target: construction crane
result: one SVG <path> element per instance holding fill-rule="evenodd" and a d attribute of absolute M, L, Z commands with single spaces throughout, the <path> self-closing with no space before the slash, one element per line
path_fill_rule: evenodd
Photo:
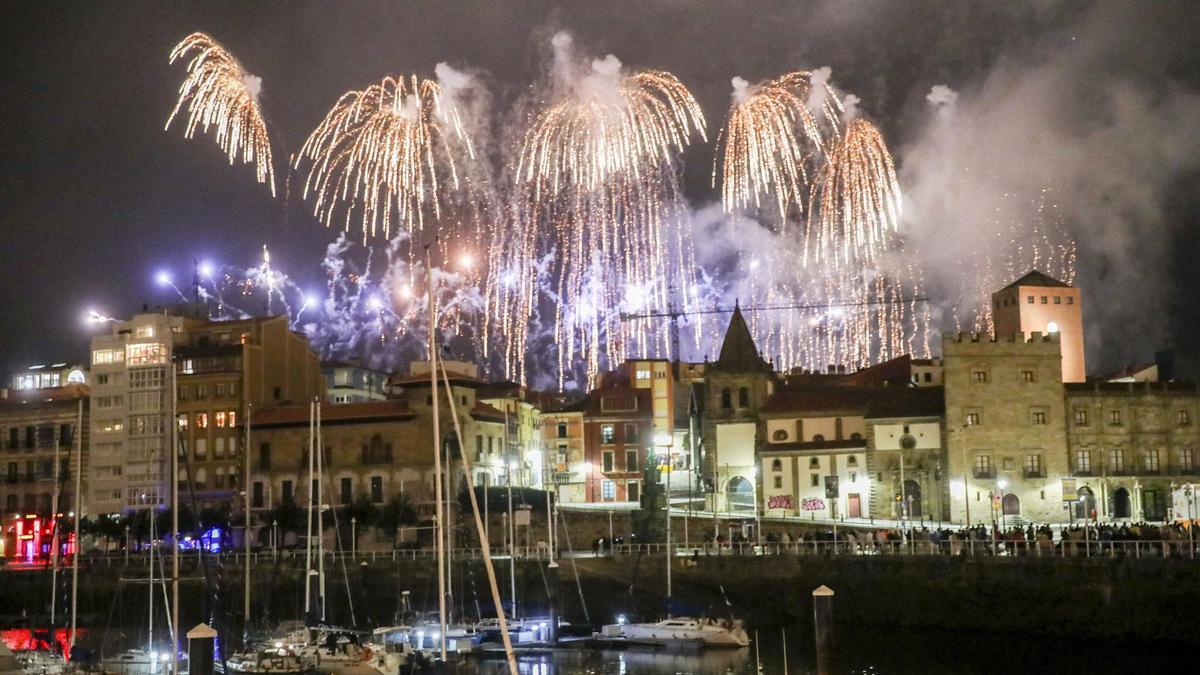
<path fill-rule="evenodd" d="M 879 305 L 893 305 L 928 301 L 928 296 L 915 296 L 902 298 L 870 300 L 851 302 L 807 303 L 741 307 L 735 299 L 735 308 L 719 307 L 686 311 L 678 308 L 673 303 L 664 311 L 650 311 L 643 313 L 633 313 L 621 312 L 619 318 L 623 321 L 631 321 L 667 318 L 670 322 L 671 355 L 673 363 L 678 363 L 680 359 L 679 336 L 679 317 L 687 316 L 731 313 L 736 310 L 751 312 L 791 310 L 821 310 L 826 309 L 863 307 Z"/>

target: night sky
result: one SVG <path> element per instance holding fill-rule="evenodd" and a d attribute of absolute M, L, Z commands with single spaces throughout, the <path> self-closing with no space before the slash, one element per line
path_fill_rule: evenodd
<path fill-rule="evenodd" d="M 230 167 L 211 139 L 184 140 L 180 127 L 162 130 L 185 70 L 166 63 L 171 46 L 193 30 L 211 33 L 263 81 L 262 103 L 272 136 L 278 171 L 340 94 L 393 73 L 431 74 L 438 61 L 482 74 L 494 100 L 496 120 L 546 69 L 548 40 L 555 31 L 569 30 L 582 50 L 601 55 L 614 52 L 626 66 L 661 68 L 675 73 L 699 98 L 714 137 L 729 103 L 730 78 L 738 74 L 752 82 L 796 68 L 830 66 L 837 86 L 862 98 L 862 111 L 884 129 L 904 178 L 908 150 L 920 145 L 929 114 L 925 96 L 933 85 L 947 83 L 969 101 L 985 101 L 1001 69 L 1080 68 L 1081 87 L 1095 70 L 1096 102 L 1083 95 L 1048 112 L 1081 144 L 1063 150 L 1074 166 L 1125 165 L 1095 204 L 1121 222 L 1093 238 L 1093 211 L 1073 205 L 1063 215 L 1081 245 L 1079 282 L 1089 300 L 1089 369 L 1093 371 L 1151 357 L 1155 349 L 1170 345 L 1194 360 L 1200 333 L 1200 283 L 1193 269 L 1198 240 L 1197 157 L 1200 117 L 1195 116 L 1200 69 L 1193 40 L 1200 31 L 1197 3 L 1059 4 L 1040 1 L 1015 8 L 1000 2 L 678 2 L 402 2 L 4 3 L 0 17 L 0 147 L 4 170 L 0 182 L 0 300 L 6 323 L 0 331 L 0 373 L 39 363 L 84 360 L 89 330 L 80 319 L 91 306 L 118 317 L 170 299 L 151 278 L 162 267 L 187 277 L 193 256 L 245 267 L 256 263 L 263 243 L 292 276 L 317 283 L 322 249 L 337 235 L 312 219 L 308 203 L 272 199 L 247 166 Z M 714 145 L 694 144 L 682 161 L 685 191 L 695 209 L 716 200 L 708 181 Z M 1091 173 L 1067 169 L 1061 191 L 1088 190 Z M 1085 46 L 1102 55 L 1081 65 L 1060 56 Z M 1107 105 L 1119 99 L 1129 81 L 1139 106 Z M 1156 144 L 1179 155 L 1159 164 L 1150 151 Z M 1094 140 L 1103 132 L 1112 134 L 1111 153 Z M 1130 334 L 1151 342 L 1130 345 Z"/>

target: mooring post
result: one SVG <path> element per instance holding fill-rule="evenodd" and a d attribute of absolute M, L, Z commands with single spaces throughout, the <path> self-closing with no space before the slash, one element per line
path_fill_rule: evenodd
<path fill-rule="evenodd" d="M 202 622 L 186 633 L 188 648 L 189 675 L 213 675 L 214 669 L 214 658 L 216 630 Z"/>
<path fill-rule="evenodd" d="M 830 675 L 833 671 L 833 603 L 834 591 L 823 584 L 812 592 L 814 612 L 814 621 L 816 648 L 816 675 Z"/>

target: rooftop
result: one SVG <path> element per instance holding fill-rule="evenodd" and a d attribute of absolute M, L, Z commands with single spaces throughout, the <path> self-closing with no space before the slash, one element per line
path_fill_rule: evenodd
<path fill-rule="evenodd" d="M 1047 275 L 1037 270 L 1033 270 L 1008 285 L 1000 290 L 1009 290 L 1021 287 L 1060 287 L 1071 288 L 1070 284 L 1061 281 Z"/>

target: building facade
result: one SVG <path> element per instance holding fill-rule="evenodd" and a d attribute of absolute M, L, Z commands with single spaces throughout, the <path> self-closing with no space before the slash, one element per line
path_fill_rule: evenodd
<path fill-rule="evenodd" d="M 114 513 L 166 505 L 170 497 L 169 469 L 171 445 L 178 440 L 180 451 L 180 489 L 188 500 L 194 495 L 203 508 L 226 504 L 242 483 L 241 428 L 247 413 L 320 397 L 323 385 L 316 358 L 304 337 L 289 330 L 286 316 L 233 321 L 208 321 L 203 306 L 187 305 L 156 313 L 141 313 L 125 321 L 112 321 L 109 334 L 93 337 L 91 348 L 93 391 L 91 399 L 92 462 L 89 510 L 95 513 Z M 170 421 L 173 406 L 180 437 L 174 438 Z"/>
<path fill-rule="evenodd" d="M 1065 402 L 1059 334 L 1034 332 L 1027 337 L 1020 335 L 995 338 L 978 334 L 945 335 L 942 340 L 948 439 L 948 477 L 952 517 L 959 522 L 1021 521 L 1058 522 L 1066 516 L 1061 478 L 1068 475 Z"/>
<path fill-rule="evenodd" d="M 540 418 L 542 445 L 549 467 L 547 489 L 554 490 L 560 503 L 581 503 L 587 501 L 586 483 L 590 476 L 589 466 L 586 462 L 584 431 L 584 400 L 568 403 L 544 403 Z"/>
<path fill-rule="evenodd" d="M 371 400 L 385 400 L 387 396 L 386 389 L 388 374 L 353 363 L 335 362 L 321 363 L 321 371 L 325 381 L 325 400 L 332 403 L 342 403 L 361 402 Z"/>
<path fill-rule="evenodd" d="M 604 375 L 599 387 L 591 392 L 586 400 L 582 417 L 585 458 L 584 465 L 584 493 L 586 502 L 637 502 L 641 500 L 643 471 L 653 449 L 653 411 L 651 391 L 645 388 L 635 388 L 618 372 Z"/>
<path fill-rule="evenodd" d="M 1070 506 L 1072 520 L 1094 516 L 1100 519 L 1162 520 L 1170 518 L 1171 492 L 1182 485 L 1200 483 L 1200 471 L 1196 465 L 1200 434 L 1196 421 L 1200 411 L 1200 389 L 1194 384 L 1143 381 L 1118 383 L 1098 382 L 1066 385 L 1066 413 L 1070 466 L 1069 478 L 1073 479 L 1076 499 Z"/>

